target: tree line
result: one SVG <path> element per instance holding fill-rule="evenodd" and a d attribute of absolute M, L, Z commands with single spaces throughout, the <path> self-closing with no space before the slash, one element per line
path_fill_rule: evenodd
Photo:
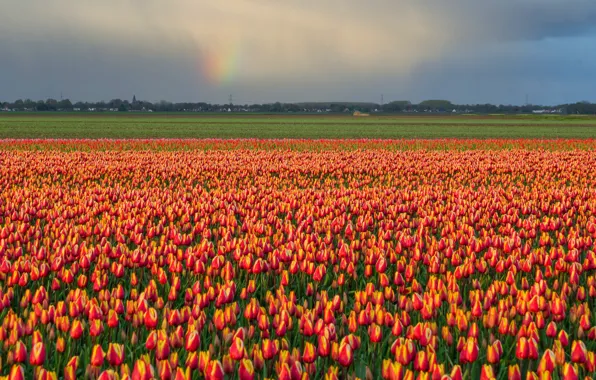
<path fill-rule="evenodd" d="M 11 102 L 0 102 L 0 111 L 57 112 L 201 112 L 244 112 L 267 113 L 345 113 L 358 111 L 369 113 L 418 113 L 422 112 L 453 113 L 504 114 L 527 113 L 591 114 L 596 114 L 596 104 L 585 101 L 576 103 L 553 106 L 529 105 L 462 104 L 455 104 L 447 100 L 426 100 L 416 104 L 409 101 L 393 101 L 385 104 L 354 102 L 332 102 L 274 103 L 245 105 L 231 104 L 213 104 L 202 102 L 182 102 L 176 103 L 165 101 L 156 102 L 142 101 L 137 101 L 135 97 L 132 101 L 117 99 L 113 99 L 107 102 L 72 102 L 68 99 L 57 100 L 53 99 L 34 101 L 30 99 L 21 99 Z"/>

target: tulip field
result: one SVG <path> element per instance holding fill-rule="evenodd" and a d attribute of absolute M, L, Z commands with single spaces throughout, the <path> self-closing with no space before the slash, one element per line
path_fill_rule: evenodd
<path fill-rule="evenodd" d="M 284 379 L 291 380 L 314 379 L 592 379 L 596 377 L 596 140 L 450 140 L 197 140 L 0 140 L 0 378 L 5 379 Z"/>

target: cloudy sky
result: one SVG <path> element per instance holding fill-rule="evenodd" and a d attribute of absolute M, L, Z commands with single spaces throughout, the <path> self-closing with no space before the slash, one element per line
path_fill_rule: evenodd
<path fill-rule="evenodd" d="M 231 93 L 235 103 L 314 101 L 380 101 L 383 93 L 385 101 L 406 99 L 416 101 L 432 98 L 448 99 L 458 103 L 485 103 L 522 104 L 527 96 L 533 104 L 552 104 L 596 99 L 596 0 L 203 0 L 3 0 L 0 13 L 0 100 L 59 98 L 61 93 L 72 100 L 105 100 L 133 97 L 150 100 L 226 102 Z"/>

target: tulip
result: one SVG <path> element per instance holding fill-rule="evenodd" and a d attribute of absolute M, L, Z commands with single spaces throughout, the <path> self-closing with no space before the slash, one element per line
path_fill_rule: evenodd
<path fill-rule="evenodd" d="M 235 337 L 233 341 L 231 347 L 230 345 L 229 353 L 231 358 L 237 361 L 243 359 L 245 354 L 243 341 L 238 337 Z"/>
<path fill-rule="evenodd" d="M 508 380 L 521 380 L 522 378 L 520 369 L 518 364 L 513 364 L 515 365 L 510 365 L 508 368 L 508 377 L 507 375 Z"/>
<path fill-rule="evenodd" d="M 200 336 L 198 332 L 199 331 L 194 330 L 186 334 L 185 343 L 185 349 L 190 352 L 194 352 L 197 351 L 200 345 Z"/>
<path fill-rule="evenodd" d="M 61 336 L 57 338 L 56 343 L 56 351 L 60 353 L 63 353 L 65 350 L 65 341 L 63 337 Z"/>
<path fill-rule="evenodd" d="M 551 338 L 553 338 L 556 336 L 557 332 L 557 327 L 555 322 L 553 321 L 551 321 L 547 326 L 546 331 L 546 335 Z"/>
<path fill-rule="evenodd" d="M 96 345 L 92 348 L 91 359 L 90 361 L 92 366 L 101 367 L 103 364 L 105 355 L 103 350 L 101 346 L 99 345 Z"/>
<path fill-rule="evenodd" d="M 151 380 L 155 376 L 153 368 L 144 360 L 137 360 L 134 365 L 133 370 L 131 377 L 132 380 Z"/>
<path fill-rule="evenodd" d="M 234 361 L 229 354 L 223 356 L 222 364 L 223 368 L 225 374 L 232 374 L 234 371 L 235 363 Z"/>
<path fill-rule="evenodd" d="M 154 308 L 150 308 L 145 312 L 144 317 L 144 324 L 147 329 L 151 330 L 156 328 L 158 321 L 158 317 L 157 312 Z"/>
<path fill-rule="evenodd" d="M 583 363 L 586 361 L 587 357 L 587 349 L 583 341 L 580 341 L 574 340 L 571 347 L 571 361 L 574 363 Z"/>
<path fill-rule="evenodd" d="M 13 358 L 16 363 L 24 363 L 27 357 L 27 350 L 25 345 L 24 345 L 21 340 L 17 341 L 13 350 L 14 354 Z"/>
<path fill-rule="evenodd" d="M 19 365 L 13 365 L 8 375 L 7 380 L 25 380 L 25 373 L 23 367 Z"/>
<path fill-rule="evenodd" d="M 529 354 L 529 346 L 526 337 L 520 337 L 518 340 L 516 347 L 516 357 L 521 360 L 526 359 L 528 358 Z"/>
<path fill-rule="evenodd" d="M 489 380 L 496 379 L 492 366 L 488 365 L 483 365 L 481 369 L 480 378 L 481 379 L 485 380 Z"/>
<path fill-rule="evenodd" d="M 376 324 L 374 324 L 369 327 L 369 338 L 372 343 L 377 343 L 381 341 L 382 337 L 382 332 L 380 326 Z"/>
<path fill-rule="evenodd" d="M 165 360 L 169 357 L 170 353 L 170 346 L 168 340 L 166 340 L 158 339 L 157 344 L 155 351 L 155 355 L 157 360 Z"/>
<path fill-rule="evenodd" d="M 309 342 L 305 342 L 304 350 L 303 351 L 302 360 L 306 363 L 313 363 L 316 359 L 317 354 L 316 353 L 314 346 Z"/>
<path fill-rule="evenodd" d="M 121 365 L 124 361 L 124 345 L 115 343 L 110 343 L 106 354 L 106 358 L 108 362 L 111 366 L 117 366 Z"/>
<path fill-rule="evenodd" d="M 205 376 L 206 380 L 222 380 L 224 377 L 224 370 L 222 364 L 218 360 L 214 360 L 209 362 L 205 370 Z"/>
<path fill-rule="evenodd" d="M 174 380 L 189 380 L 191 379 L 191 375 L 190 368 L 187 367 L 186 370 L 181 369 L 183 368 L 178 367 L 176 370 L 176 373 L 174 377 Z"/>
<path fill-rule="evenodd" d="M 33 347 L 30 353 L 29 359 L 29 363 L 34 366 L 40 366 L 44 364 L 46 356 L 46 351 L 45 346 L 43 342 L 37 342 Z"/>
<path fill-rule="evenodd" d="M 277 350 L 278 350 L 274 342 L 268 339 L 264 339 L 262 343 L 262 349 L 263 357 L 267 360 L 271 359 L 272 358 L 277 354 Z"/>
<path fill-rule="evenodd" d="M 159 378 L 164 380 L 168 380 L 172 378 L 172 370 L 170 364 L 168 360 L 159 360 L 157 363 L 158 374 Z"/>
<path fill-rule="evenodd" d="M 352 363 L 354 359 L 352 348 L 345 340 L 339 345 L 338 360 L 339 364 L 343 366 L 344 367 L 349 367 Z"/>
<path fill-rule="evenodd" d="M 75 340 L 78 340 L 82 335 L 84 331 L 84 329 L 81 321 L 77 320 L 74 320 L 71 326 L 70 333 L 70 337 Z"/>
<path fill-rule="evenodd" d="M 569 363 L 565 363 L 563 366 L 561 373 L 561 379 L 564 380 L 578 380 L 579 376 L 577 370 L 573 365 Z"/>
<path fill-rule="evenodd" d="M 116 372 L 113 371 L 115 370 L 109 369 L 102 372 L 97 379 L 100 380 L 117 380 L 120 378 L 119 377 Z"/>
<path fill-rule="evenodd" d="M 556 360 L 555 355 L 553 351 L 549 349 L 547 349 L 544 353 L 539 363 L 537 372 L 540 376 L 541 374 L 549 372 L 547 373 L 553 372 L 556 366 Z"/>
<path fill-rule="evenodd" d="M 108 313 L 108 316 L 107 323 L 110 328 L 114 328 L 118 327 L 119 323 L 118 319 L 118 315 L 115 310 L 110 309 Z"/>
<path fill-rule="evenodd" d="M 497 364 L 500 360 L 500 355 L 501 355 L 498 349 L 495 345 L 489 345 L 487 348 L 487 361 L 492 364 Z"/>
<path fill-rule="evenodd" d="M 248 359 L 241 359 L 238 372 L 238 376 L 240 380 L 253 380 L 254 378 L 255 372 L 252 361 Z"/>

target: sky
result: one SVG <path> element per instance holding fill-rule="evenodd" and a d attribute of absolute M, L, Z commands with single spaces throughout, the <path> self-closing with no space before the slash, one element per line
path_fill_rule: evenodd
<path fill-rule="evenodd" d="M 596 0 L 195 0 L 3 0 L 0 13 L 0 100 L 63 98 L 93 101 L 118 98 L 131 99 L 205 102 L 226 103 L 231 93 L 234 104 L 312 101 L 380 101 L 403 100 L 446 99 L 458 103 L 524 104 L 527 98 L 531 104 L 555 104 L 596 100 Z"/>

